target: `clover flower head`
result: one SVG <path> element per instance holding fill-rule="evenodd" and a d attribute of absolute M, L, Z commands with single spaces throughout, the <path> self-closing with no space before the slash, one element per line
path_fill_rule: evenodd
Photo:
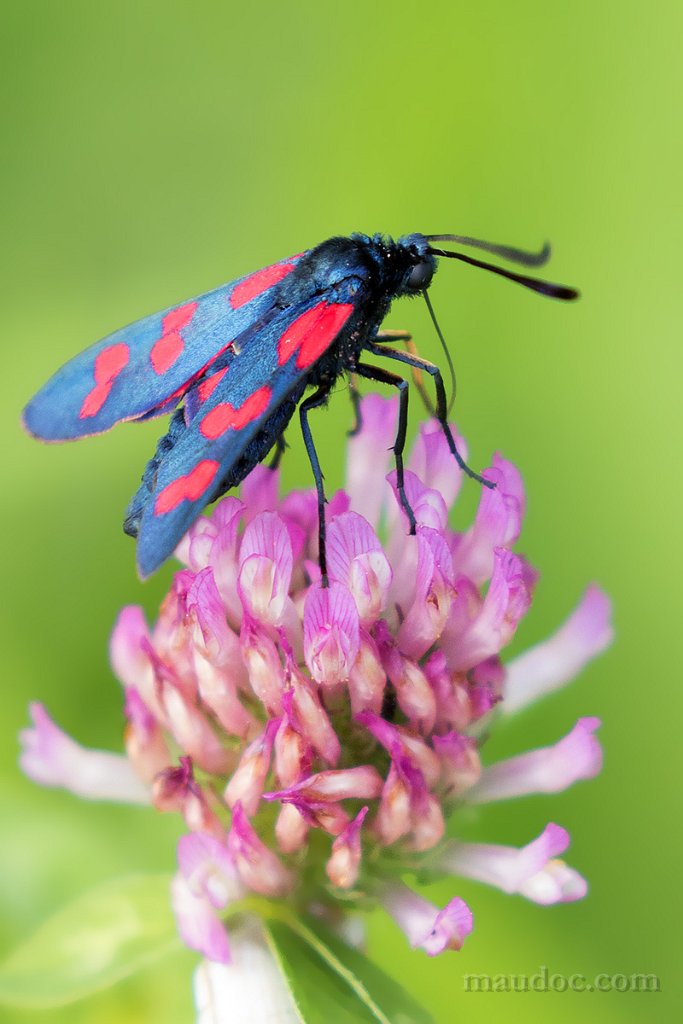
<path fill-rule="evenodd" d="M 211 960 L 228 963 L 231 939 L 221 917 L 231 903 L 253 893 L 321 911 L 337 921 L 353 896 L 360 905 L 380 904 L 404 932 L 410 944 L 431 956 L 462 947 L 473 926 L 473 914 L 456 890 L 445 908 L 435 907 L 402 880 L 409 871 L 473 879 L 542 904 L 575 901 L 587 891 L 584 879 L 560 859 L 570 842 L 566 830 L 552 822 L 523 848 L 459 841 L 458 808 L 537 793 L 556 793 L 599 772 L 602 762 L 595 717 L 581 717 L 565 737 L 548 746 L 492 764 L 486 763 L 481 737 L 507 714 L 563 685 L 610 642 L 609 603 L 596 586 L 589 587 L 578 608 L 553 637 L 509 662 L 501 658 L 531 604 L 538 574 L 515 549 L 525 510 L 524 488 L 517 468 L 497 454 L 485 475 L 497 486 L 482 490 L 474 523 L 462 533 L 450 528 L 449 514 L 462 478 L 436 422 L 424 423 L 406 469 L 405 488 L 418 525 L 412 536 L 396 496 L 396 475 L 383 463 L 394 438 L 396 403 L 371 396 L 362 401 L 362 430 L 349 441 L 347 485 L 327 505 L 329 586 L 323 588 L 317 562 L 317 515 L 314 491 L 297 492 L 278 498 L 278 472 L 258 466 L 242 485 L 241 499 L 226 497 L 193 525 L 176 552 L 181 563 L 152 630 L 138 607 L 123 609 L 112 634 L 111 659 L 125 694 L 125 756 L 85 750 L 64 734 L 40 706 L 33 706 L 33 726 L 23 734 L 23 769 L 38 782 L 67 787 L 83 796 L 147 802 L 182 815 L 188 831 L 180 840 L 172 900 L 183 940 Z"/>

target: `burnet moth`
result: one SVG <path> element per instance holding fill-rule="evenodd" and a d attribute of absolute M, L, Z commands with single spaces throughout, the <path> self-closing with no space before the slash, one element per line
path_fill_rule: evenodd
<path fill-rule="evenodd" d="M 416 355 L 409 336 L 379 330 L 394 298 L 422 294 L 443 344 L 427 292 L 440 258 L 455 259 L 492 272 L 542 294 L 567 301 L 577 297 L 574 289 L 538 280 L 439 246 L 444 241 L 477 248 L 521 265 L 540 266 L 549 258 L 549 246 L 537 254 L 457 235 L 413 234 L 393 240 L 383 235 L 339 237 L 124 328 L 98 342 L 60 368 L 23 411 L 26 429 L 44 441 L 65 441 L 106 431 L 120 421 L 149 419 L 172 411 L 172 418 L 128 508 L 123 529 L 137 540 L 137 562 L 141 577 L 150 575 L 167 559 L 205 506 L 239 484 L 274 446 L 281 452 L 283 434 L 298 405 L 304 440 L 314 474 L 318 497 L 320 570 L 326 584 L 324 495 L 323 480 L 309 423 L 310 411 L 325 404 L 339 375 L 351 375 L 353 397 L 356 377 L 396 386 L 400 397 L 395 454 L 398 493 L 412 532 L 416 522 L 403 488 L 403 452 L 407 425 L 408 387 L 406 379 L 374 363 L 373 359 L 390 359 L 432 377 L 435 393 L 434 411 L 456 461 L 468 475 L 491 487 L 461 459 L 447 421 L 448 403 L 440 369 Z M 390 346 L 390 341 L 408 341 L 406 351 Z M 308 387 L 314 391 L 301 401 Z"/>

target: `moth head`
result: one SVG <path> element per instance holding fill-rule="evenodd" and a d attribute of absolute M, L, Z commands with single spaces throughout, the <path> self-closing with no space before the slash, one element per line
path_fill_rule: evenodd
<path fill-rule="evenodd" d="M 429 242 L 423 235 L 413 234 L 401 238 L 396 245 L 395 252 L 400 273 L 400 283 L 396 294 L 403 295 L 415 295 L 424 292 L 430 285 L 437 268 L 437 260 L 430 250 Z"/>
<path fill-rule="evenodd" d="M 404 286 L 407 291 L 418 293 L 429 287 L 431 283 L 436 267 L 434 258 L 429 256 L 423 256 L 409 269 L 405 279 Z"/>

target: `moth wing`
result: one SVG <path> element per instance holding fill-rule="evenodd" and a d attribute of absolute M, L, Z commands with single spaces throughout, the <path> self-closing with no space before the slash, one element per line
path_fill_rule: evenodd
<path fill-rule="evenodd" d="M 122 421 L 148 417 L 170 411 L 218 357 L 228 352 L 232 343 L 272 311 L 278 284 L 292 272 L 305 254 L 301 253 L 162 312 L 147 317 L 117 331 L 88 348 L 61 367 L 28 404 L 23 413 L 24 425 L 33 436 L 46 441 L 64 441 L 103 432 Z"/>
<path fill-rule="evenodd" d="M 287 402 L 296 403 L 305 389 L 309 370 L 330 347 L 358 308 L 362 298 L 362 291 L 336 288 L 332 301 L 317 295 L 296 307 L 289 307 L 244 339 L 243 346 L 226 367 L 217 371 L 215 384 L 208 375 L 191 394 L 192 410 L 180 430 L 176 419 L 176 435 L 169 450 L 160 456 L 136 497 L 138 546 L 137 553 L 138 568 L 143 578 L 153 573 L 172 552 L 202 509 L 225 489 L 226 480 L 232 487 L 241 481 L 240 460 L 251 466 L 248 449 L 265 445 L 257 460 L 264 457 L 276 434 L 265 429 Z"/>

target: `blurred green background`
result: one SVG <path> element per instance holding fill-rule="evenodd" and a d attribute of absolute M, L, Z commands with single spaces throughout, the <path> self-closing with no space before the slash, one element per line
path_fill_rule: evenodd
<path fill-rule="evenodd" d="M 680 959 L 679 737 L 680 683 L 671 644 L 679 628 L 680 404 L 680 3 L 569 2 L 321 3 L 4 2 L 0 35 L 4 133 L 1 183 L 3 315 L 3 690 L 1 791 L 0 942 L 8 950 L 52 910 L 97 880 L 138 869 L 171 869 L 176 822 L 144 811 L 88 805 L 24 781 L 16 768 L 17 739 L 30 698 L 43 699 L 64 727 L 88 745 L 120 749 L 121 693 L 107 666 L 107 640 L 117 610 L 140 601 L 153 613 L 171 575 L 168 567 L 144 587 L 135 576 L 132 542 L 120 532 L 122 513 L 158 434 L 158 425 L 128 427 L 77 445 L 44 448 L 23 436 L 17 421 L 24 402 L 65 359 L 115 327 L 341 232 L 461 232 L 532 247 L 551 236 L 556 251 L 549 275 L 582 288 L 582 302 L 567 308 L 460 265 L 443 266 L 431 293 L 460 378 L 457 417 L 477 468 L 498 448 L 522 466 L 530 498 L 522 547 L 543 573 L 535 605 L 516 643 L 518 649 L 548 634 L 574 606 L 587 580 L 598 580 L 614 598 L 619 643 L 571 688 L 498 731 L 489 749 L 491 758 L 559 739 L 582 713 L 602 716 L 605 774 L 562 795 L 487 809 L 467 830 L 490 841 L 524 843 L 554 819 L 573 833 L 570 860 L 591 879 L 587 901 L 547 910 L 470 884 L 458 887 L 476 912 L 476 930 L 462 953 L 428 961 L 378 916 L 372 927 L 372 953 L 431 1008 L 439 1024 L 457 1019 L 546 1021 L 671 1019 Z M 55 1013 L 11 1013 L 5 1021 L 189 1021 L 191 954 L 81 1004 Z M 461 989 L 463 972 L 534 973 L 545 963 L 551 973 L 658 973 L 661 994 L 468 994 Z M 338 440 L 349 421 L 348 400 L 341 394 L 315 423 L 329 483 L 342 483 Z M 422 302 L 394 308 L 387 325 L 412 329 L 424 355 L 440 357 Z M 283 482 L 303 487 L 311 478 L 294 430 Z M 463 502 L 468 513 L 479 496 L 473 484 Z"/>

